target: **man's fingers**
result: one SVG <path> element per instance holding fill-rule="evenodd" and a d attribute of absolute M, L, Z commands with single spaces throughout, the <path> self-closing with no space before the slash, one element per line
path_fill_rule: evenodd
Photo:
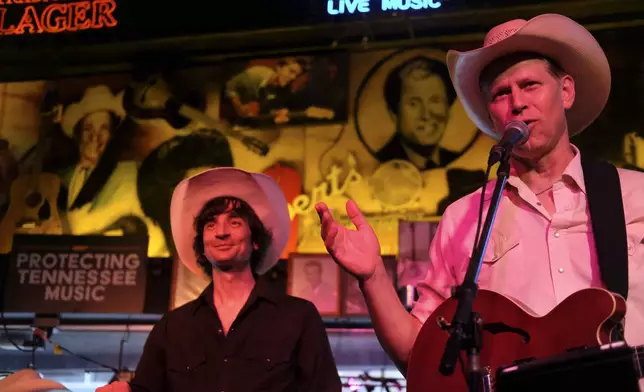
<path fill-rule="evenodd" d="M 348 216 L 351 220 L 358 230 L 367 229 L 371 227 L 357 205 L 354 201 L 350 199 L 346 205 L 346 209 Z"/>
<path fill-rule="evenodd" d="M 330 210 L 327 205 L 323 202 L 320 202 L 315 205 L 315 209 L 319 217 L 321 222 L 323 222 L 326 220 L 333 220 Z"/>
<path fill-rule="evenodd" d="M 323 238 L 323 239 L 325 246 L 329 252 L 333 252 L 334 246 L 336 239 L 337 236 L 339 232 L 339 227 L 338 229 L 337 225 L 332 225 L 334 226 L 330 227 L 327 233 Z"/>

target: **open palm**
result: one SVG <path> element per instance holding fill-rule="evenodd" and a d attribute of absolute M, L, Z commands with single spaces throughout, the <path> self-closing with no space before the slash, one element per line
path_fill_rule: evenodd
<path fill-rule="evenodd" d="M 321 235 L 328 252 L 339 265 L 359 279 L 367 279 L 373 274 L 376 266 L 380 260 L 380 245 L 373 229 L 368 223 L 354 201 L 348 200 L 346 207 L 347 213 L 352 222 L 356 226 L 356 230 L 349 229 L 341 225 L 334 219 L 325 203 L 318 203 L 316 207 L 321 223 Z"/>

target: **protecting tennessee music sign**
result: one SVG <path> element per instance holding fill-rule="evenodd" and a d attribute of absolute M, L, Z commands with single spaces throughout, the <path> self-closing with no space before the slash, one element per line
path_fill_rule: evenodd
<path fill-rule="evenodd" d="M 143 311 L 146 281 L 146 261 L 147 239 L 141 238 L 90 236 L 16 235 L 14 239 L 7 282 L 5 311 L 47 313 L 81 312 L 86 313 L 139 313 Z"/>
<path fill-rule="evenodd" d="M 13 35 L 72 32 L 93 29 L 103 29 L 115 27 L 118 23 L 115 16 L 116 6 L 115 0 L 92 0 L 78 1 L 56 0 L 0 0 L 0 35 Z"/>

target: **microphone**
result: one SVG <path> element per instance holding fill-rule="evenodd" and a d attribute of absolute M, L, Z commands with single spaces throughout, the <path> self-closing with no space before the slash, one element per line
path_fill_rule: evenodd
<path fill-rule="evenodd" d="M 510 152 L 515 145 L 521 145 L 526 143 L 529 138 L 530 134 L 528 125 L 524 122 L 519 120 L 512 120 L 506 124 L 502 139 L 496 144 L 491 149 L 488 161 L 488 166 L 491 166 L 500 161 L 505 154 Z"/>

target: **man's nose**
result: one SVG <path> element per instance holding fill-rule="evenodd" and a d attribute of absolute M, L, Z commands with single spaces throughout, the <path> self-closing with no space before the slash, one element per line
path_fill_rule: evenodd
<path fill-rule="evenodd" d="M 525 100 L 521 91 L 515 90 L 513 90 L 511 95 L 512 113 L 514 115 L 522 114 L 521 113 L 526 107 Z"/>
<path fill-rule="evenodd" d="M 219 225 L 215 230 L 215 236 L 218 238 L 222 239 L 226 238 L 230 236 L 230 232 L 228 226 L 225 224 L 221 225 Z"/>

